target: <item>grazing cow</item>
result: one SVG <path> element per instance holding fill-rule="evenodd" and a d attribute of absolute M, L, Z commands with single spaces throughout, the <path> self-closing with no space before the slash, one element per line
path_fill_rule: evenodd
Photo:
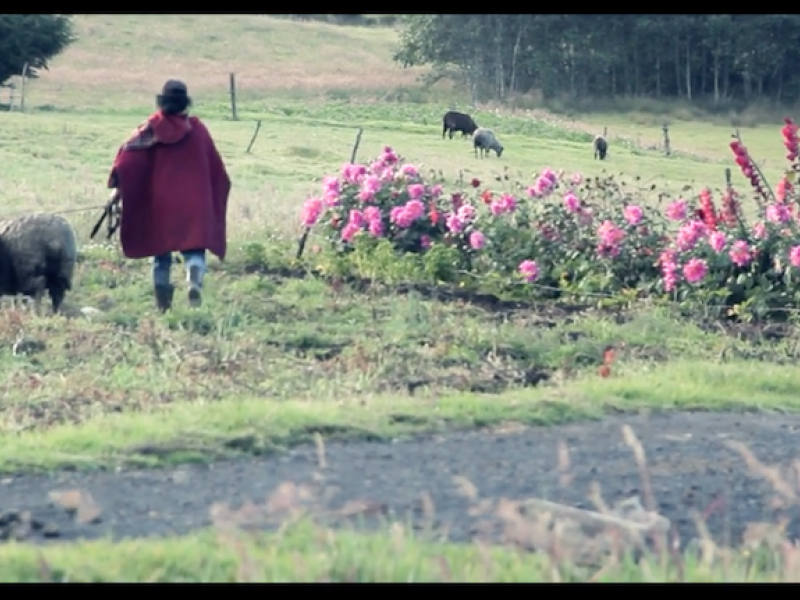
<path fill-rule="evenodd" d="M 604 160 L 606 156 L 608 147 L 608 143 L 606 139 L 601 135 L 596 135 L 593 141 L 594 155 L 595 160 L 599 157 L 600 160 Z"/>
<path fill-rule="evenodd" d="M 473 134 L 478 127 L 472 117 L 466 114 L 454 111 L 448 111 L 443 117 L 443 140 L 447 132 L 452 140 L 454 132 L 462 132 L 462 138 Z"/>
<path fill-rule="evenodd" d="M 475 130 L 473 137 L 473 142 L 476 158 L 480 148 L 481 158 L 482 158 L 492 150 L 494 150 L 498 158 L 502 155 L 504 149 L 491 129 L 479 128 Z"/>

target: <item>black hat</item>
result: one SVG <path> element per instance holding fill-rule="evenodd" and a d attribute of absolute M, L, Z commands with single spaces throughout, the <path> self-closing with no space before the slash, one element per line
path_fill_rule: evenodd
<path fill-rule="evenodd" d="M 180 80 L 170 79 L 164 85 L 162 89 L 161 95 L 165 97 L 187 96 L 188 92 L 186 84 Z"/>
<path fill-rule="evenodd" d="M 187 94 L 187 87 L 185 83 L 179 80 L 171 79 L 166 82 L 163 86 L 161 94 L 158 94 L 156 98 L 156 105 L 171 114 L 176 114 L 185 110 L 193 103 Z"/>

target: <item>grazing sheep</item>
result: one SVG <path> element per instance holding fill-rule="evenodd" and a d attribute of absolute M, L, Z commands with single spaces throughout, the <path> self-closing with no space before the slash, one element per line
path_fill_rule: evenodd
<path fill-rule="evenodd" d="M 606 156 L 608 145 L 607 140 L 601 135 L 596 135 L 593 141 L 594 154 L 594 158 L 597 159 L 599 154 L 600 160 L 604 160 Z"/>
<path fill-rule="evenodd" d="M 492 130 L 481 128 L 475 130 L 473 137 L 473 142 L 476 158 L 478 155 L 478 150 L 480 149 L 482 158 L 492 150 L 496 152 L 497 158 L 501 157 L 504 148 L 497 139 Z"/>
<path fill-rule="evenodd" d="M 472 117 L 466 114 L 454 111 L 448 111 L 443 118 L 443 140 L 448 131 L 451 140 L 453 137 L 453 133 L 458 131 L 462 132 L 462 138 L 473 134 L 478 127 Z"/>
<path fill-rule="evenodd" d="M 23 295 L 33 297 L 38 312 L 43 294 L 48 291 L 52 302 L 53 314 L 58 312 L 67 290 L 71 289 L 74 270 L 77 260 L 77 240 L 71 225 L 61 216 L 45 213 L 35 213 L 0 223 L 0 295 Z"/>

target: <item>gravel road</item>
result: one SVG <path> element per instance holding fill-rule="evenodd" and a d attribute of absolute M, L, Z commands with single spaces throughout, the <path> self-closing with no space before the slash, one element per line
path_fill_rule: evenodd
<path fill-rule="evenodd" d="M 95 538 L 109 534 L 117 539 L 184 533 L 210 526 L 210 505 L 222 502 L 236 508 L 249 500 L 261 504 L 283 481 L 309 485 L 324 497 L 320 503 L 333 509 L 351 501 L 367 501 L 381 516 L 422 522 L 427 492 L 435 510 L 434 525 L 447 530 L 452 541 L 470 540 L 479 533 L 479 518 L 470 514 L 470 502 L 460 494 L 452 478 L 460 475 L 473 483 L 482 498 L 545 498 L 579 507 L 593 508 L 587 497 L 593 481 L 598 481 L 608 504 L 641 493 L 641 481 L 631 449 L 622 441 L 621 426 L 629 423 L 645 447 L 658 511 L 677 525 L 683 544 L 697 534 L 689 509 L 703 512 L 715 506 L 706 522 L 716 540 L 737 543 L 748 522 L 773 521 L 783 513 L 790 519 L 789 534 L 800 537 L 797 509 L 775 508 L 773 487 L 750 473 L 742 457 L 724 444 L 727 439 L 744 442 L 763 463 L 791 467 L 800 435 L 800 416 L 751 414 L 677 413 L 646 416 L 613 416 L 600 421 L 545 428 L 523 428 L 448 434 L 392 443 L 331 443 L 325 447 L 325 467 L 321 469 L 317 447 L 299 447 L 279 456 L 240 459 L 203 466 L 186 466 L 165 470 L 25 475 L 3 479 L 0 486 L 0 530 L 10 535 L 15 511 L 29 511 L 33 518 L 29 541 Z M 83 512 L 83 524 L 64 508 L 70 498 L 52 501 L 51 491 L 79 490 L 91 494 L 96 506 Z M 558 450 L 560 440 L 568 446 L 571 483 L 563 485 Z"/>

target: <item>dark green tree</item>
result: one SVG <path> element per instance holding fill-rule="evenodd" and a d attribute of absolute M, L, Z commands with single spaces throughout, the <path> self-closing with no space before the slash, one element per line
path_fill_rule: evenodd
<path fill-rule="evenodd" d="M 10 77 L 21 74 L 24 67 L 28 65 L 27 76 L 36 77 L 37 71 L 48 68 L 48 61 L 63 51 L 75 40 L 71 15 L 61 14 L 0 14 L 0 83 L 7 81 Z"/>

